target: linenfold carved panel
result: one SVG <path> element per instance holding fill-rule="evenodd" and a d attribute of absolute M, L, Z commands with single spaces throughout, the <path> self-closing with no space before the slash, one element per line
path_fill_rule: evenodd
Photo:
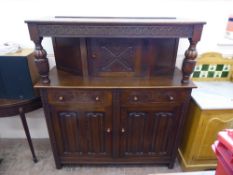
<path fill-rule="evenodd" d="M 172 38 L 179 37 L 191 37 L 193 32 L 193 26 L 191 25 L 184 26 L 170 25 L 159 25 L 153 26 L 151 25 L 145 26 L 101 26 L 75 25 L 61 24 L 56 24 L 52 25 L 46 24 L 48 25 L 38 25 L 38 29 L 40 37 L 41 36 L 53 36 L 72 37 L 70 36 L 81 37 L 83 36 L 88 37 L 94 36 L 105 37 L 122 37 L 126 36 L 131 37 L 158 37 L 169 38 L 174 37 Z"/>

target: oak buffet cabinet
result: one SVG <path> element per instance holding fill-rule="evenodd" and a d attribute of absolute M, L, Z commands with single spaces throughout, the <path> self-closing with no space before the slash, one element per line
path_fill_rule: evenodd
<path fill-rule="evenodd" d="M 196 51 L 196 44 L 200 40 L 204 22 L 197 21 L 181 20 L 173 18 L 112 18 L 56 17 L 51 19 L 31 20 L 25 21 L 28 25 L 31 39 L 35 44 L 35 60 L 41 79 L 35 87 L 40 89 L 54 157 L 57 169 L 66 164 L 167 164 L 169 168 L 173 167 L 185 119 L 185 115 L 190 98 L 191 90 L 196 86 L 188 79 L 195 65 Z M 189 38 L 190 45 L 185 53 L 182 70 L 175 68 L 178 44 L 180 38 Z M 41 44 L 43 37 L 52 37 L 56 66 L 50 70 L 45 50 Z"/>

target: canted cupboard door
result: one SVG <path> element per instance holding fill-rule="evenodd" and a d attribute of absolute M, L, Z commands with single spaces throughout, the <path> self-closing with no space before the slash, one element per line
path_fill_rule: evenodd
<path fill-rule="evenodd" d="M 212 111 L 207 111 L 203 112 L 202 116 L 202 121 L 199 128 L 199 132 L 198 139 L 195 140 L 195 145 L 197 145 L 195 151 L 194 155 L 192 159 L 195 160 L 202 161 L 206 160 L 210 161 L 211 160 L 216 161 L 216 156 L 211 148 L 211 146 L 217 138 L 217 133 L 222 130 L 229 128 L 233 128 L 233 120 L 232 115 L 233 117 L 233 111 L 231 110 L 214 110 Z"/>
<path fill-rule="evenodd" d="M 177 123 L 180 111 L 180 107 L 173 107 L 166 105 L 161 107 L 141 108 L 129 107 L 121 108 L 120 135 L 120 144 L 121 142 L 120 151 L 121 157 L 140 156 L 169 156 L 171 153 L 171 148 L 175 140 L 177 128 L 178 123 Z"/>
<path fill-rule="evenodd" d="M 55 134 L 55 138 L 58 146 L 59 155 L 62 156 L 70 156 L 68 155 L 77 156 L 80 158 L 89 156 L 87 158 L 96 157 L 110 157 L 112 153 L 112 127 L 111 110 L 107 107 L 105 108 L 95 107 L 88 109 L 71 109 L 68 107 L 52 106 L 52 114 L 53 126 Z"/>

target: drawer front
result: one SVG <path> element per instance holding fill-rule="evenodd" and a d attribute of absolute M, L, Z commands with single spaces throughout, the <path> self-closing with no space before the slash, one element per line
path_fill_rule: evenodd
<path fill-rule="evenodd" d="M 60 90 L 55 89 L 51 89 L 49 90 L 48 91 L 48 99 L 49 103 L 54 103 L 65 104 L 69 103 L 82 104 L 94 104 L 99 105 L 97 104 L 104 105 L 111 105 L 112 103 L 112 95 L 111 91 L 97 90 L 78 90 L 58 89 Z"/>
<path fill-rule="evenodd" d="M 157 103 L 166 102 L 174 103 L 178 102 L 182 102 L 189 96 L 190 92 L 189 90 L 170 89 L 160 89 L 152 90 L 148 89 L 150 90 L 123 90 L 120 97 L 121 101 L 121 105 L 128 105 L 141 104 L 141 105 L 145 104 L 145 105 Z"/>

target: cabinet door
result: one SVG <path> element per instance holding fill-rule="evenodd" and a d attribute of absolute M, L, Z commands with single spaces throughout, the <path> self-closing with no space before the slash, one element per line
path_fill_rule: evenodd
<path fill-rule="evenodd" d="M 176 135 L 178 120 L 180 109 L 179 107 L 174 107 L 166 105 L 162 106 L 158 106 L 147 108 L 125 107 L 121 109 L 120 134 L 121 151 L 120 152 L 122 157 L 131 156 L 169 156 L 171 153 L 171 148 L 174 142 L 174 139 Z"/>
<path fill-rule="evenodd" d="M 233 120 L 232 115 L 233 117 L 233 111 L 231 110 L 216 110 L 210 111 L 212 110 L 208 111 L 204 111 L 202 115 L 201 114 L 202 121 L 197 132 L 198 132 L 198 134 L 197 139 L 196 139 L 194 144 L 198 146 L 195 147 L 195 152 L 193 157 L 192 160 L 203 161 L 208 160 L 210 163 L 211 159 L 215 164 L 216 160 L 216 156 L 211 148 L 211 146 L 217 138 L 217 135 L 219 131 L 229 128 L 233 128 Z"/>
<path fill-rule="evenodd" d="M 51 106 L 53 124 L 55 135 L 56 142 L 58 143 L 58 149 L 60 156 L 73 156 L 79 159 L 83 157 L 88 156 L 88 158 L 97 157 L 102 157 L 111 156 L 112 152 L 112 130 L 111 111 L 110 107 L 98 107 L 80 108 L 73 108 L 74 104 L 70 106 Z"/>
<path fill-rule="evenodd" d="M 140 73 L 141 66 L 142 44 L 141 45 L 142 40 L 138 39 L 134 39 L 128 40 L 120 38 L 115 38 L 107 39 L 109 38 L 93 39 L 87 39 L 88 56 L 88 60 L 89 74 L 93 76 L 102 76 L 117 75 L 130 76 L 139 75 Z"/>

